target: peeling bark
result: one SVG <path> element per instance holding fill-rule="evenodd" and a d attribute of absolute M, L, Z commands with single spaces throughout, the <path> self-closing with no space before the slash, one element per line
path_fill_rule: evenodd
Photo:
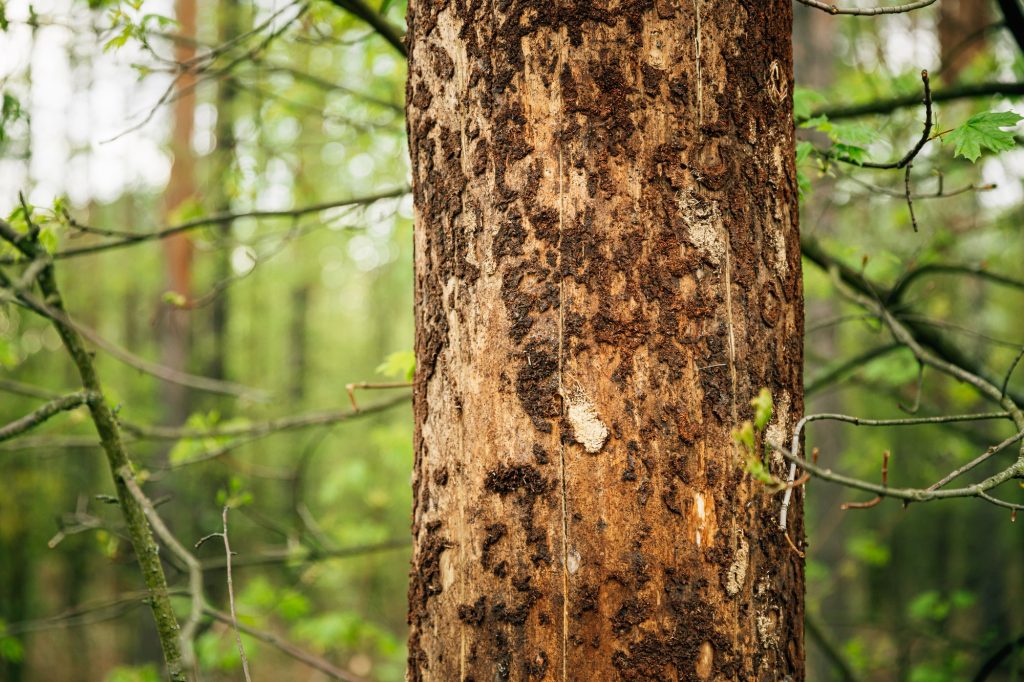
<path fill-rule="evenodd" d="M 776 527 L 778 503 L 746 475 L 730 431 L 753 412 L 748 402 L 766 385 L 779 408 L 771 428 L 789 430 L 802 411 L 802 309 L 792 117 L 791 7 L 788 0 L 601 0 L 444 3 L 412 0 L 409 11 L 408 119 L 416 212 L 415 547 L 410 588 L 409 680 L 803 680 L 803 565 Z M 798 492 L 793 529 L 802 533 Z"/>

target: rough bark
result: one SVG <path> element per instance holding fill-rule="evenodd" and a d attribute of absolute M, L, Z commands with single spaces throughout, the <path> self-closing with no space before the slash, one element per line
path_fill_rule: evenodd
<path fill-rule="evenodd" d="M 730 433 L 751 414 L 750 399 L 766 386 L 776 399 L 776 415 L 767 430 L 779 440 L 801 412 L 802 305 L 792 122 L 791 8 L 789 0 L 460 1 L 410 1 L 408 119 L 416 212 L 415 545 L 410 588 L 409 680 L 802 680 L 802 564 L 777 527 L 778 500 L 749 479 Z M 790 532 L 803 533 L 798 509 Z"/>

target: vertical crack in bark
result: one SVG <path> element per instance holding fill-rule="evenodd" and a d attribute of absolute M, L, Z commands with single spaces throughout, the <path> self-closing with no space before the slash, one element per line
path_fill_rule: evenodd
<path fill-rule="evenodd" d="M 700 4 L 701 0 L 693 0 L 693 4 L 695 13 L 695 59 L 697 84 L 698 128 L 703 124 L 702 76 L 701 31 L 701 21 Z"/>
<path fill-rule="evenodd" d="M 730 232 L 723 219 L 722 226 L 725 237 L 725 251 L 724 274 L 727 324 L 729 337 L 729 364 L 731 383 L 731 417 L 733 426 L 738 428 L 737 389 L 738 383 L 737 379 L 735 333 L 734 314 L 732 302 L 731 245 Z M 736 444 L 733 440 L 733 452 L 736 453 Z"/>
<path fill-rule="evenodd" d="M 561 84 L 556 78 L 556 99 L 557 115 L 556 132 L 558 143 L 558 231 L 556 262 L 559 301 L 558 318 L 558 390 L 560 396 L 564 396 L 563 385 L 564 325 L 564 274 L 562 270 L 562 238 L 564 219 L 564 178 L 562 133 L 564 104 L 562 100 Z M 568 557 L 569 547 L 565 446 L 558 428 L 557 432 L 560 463 L 561 508 L 563 539 L 562 565 L 563 581 L 562 648 L 562 678 L 564 682 L 568 679 L 568 673 L 569 589 Z M 564 66 L 565 50 L 560 30 L 557 35 L 558 53 L 558 67 L 555 73 L 561 73 Z M 566 402 L 562 400 L 562 412 L 564 416 Z"/>

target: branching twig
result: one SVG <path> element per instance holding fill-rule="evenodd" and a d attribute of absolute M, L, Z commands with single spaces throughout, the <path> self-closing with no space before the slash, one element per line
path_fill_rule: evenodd
<path fill-rule="evenodd" d="M 190 667 L 195 665 L 194 642 L 203 612 L 204 600 L 202 569 L 201 565 L 194 555 L 185 548 L 164 523 L 151 502 L 139 486 L 130 467 L 124 467 L 117 473 L 133 497 L 145 513 L 150 525 L 161 541 L 187 569 L 189 577 L 189 594 L 191 603 L 189 616 L 182 625 L 180 635 L 186 664 Z"/>
<path fill-rule="evenodd" d="M 848 423 L 856 426 L 881 427 L 907 426 L 929 424 L 983 421 L 1009 418 L 1012 414 L 1008 412 L 996 412 L 889 419 L 867 419 L 849 415 L 833 413 L 824 413 L 807 415 L 800 420 L 795 427 L 791 442 L 791 452 L 798 453 L 800 449 L 801 436 L 806 425 L 814 421 L 827 420 Z M 788 520 L 788 510 L 791 499 L 791 488 L 787 488 L 781 505 L 779 522 L 781 528 L 786 529 Z M 797 462 L 787 456 L 791 463 L 788 478 L 790 482 L 794 481 L 799 467 Z M 1011 441 L 1016 442 L 1024 438 L 1024 429 Z M 868 490 L 878 492 L 874 487 Z M 783 451 L 772 446 L 776 450 Z"/>
<path fill-rule="evenodd" d="M 251 682 L 251 676 L 248 661 L 240 635 L 235 604 L 232 571 L 232 553 L 229 540 L 227 519 L 229 508 L 226 504 L 222 511 L 222 523 L 223 529 L 221 533 L 213 534 L 221 537 L 224 545 L 227 589 L 228 593 L 231 624 L 235 634 L 236 642 L 242 665 L 244 678 L 247 682 Z M 202 543 L 204 539 L 195 544 L 197 549 Z"/>
<path fill-rule="evenodd" d="M 234 396 L 263 402 L 269 398 L 262 391 L 231 382 L 223 381 L 179 371 L 140 357 L 101 336 L 95 331 L 71 318 L 64 309 L 48 304 L 9 279 L 0 283 L 4 287 L 14 292 L 20 303 L 37 314 L 50 320 L 55 324 L 71 329 L 121 362 L 166 382 L 177 384 L 208 392 Z M 7 224 L 0 222 L 0 229 Z"/>
<path fill-rule="evenodd" d="M 832 106 L 824 107 L 813 112 L 811 117 L 826 116 L 832 120 L 880 114 L 887 114 L 898 109 L 920 105 L 920 95 L 911 94 L 875 100 L 861 104 Z M 1024 82 L 992 82 L 990 83 L 978 83 L 942 88 L 933 92 L 932 97 L 933 103 L 990 96 L 1000 96 L 1011 97 L 1024 95 Z"/>
<path fill-rule="evenodd" d="M 359 412 L 360 410 L 356 400 L 355 393 L 356 390 L 372 390 L 408 388 L 414 385 L 410 382 L 358 382 L 346 384 L 346 390 L 354 412 Z"/>
<path fill-rule="evenodd" d="M 361 678 L 352 675 L 323 659 L 290 643 L 274 633 L 256 628 L 244 623 L 237 623 L 238 629 L 243 632 L 278 649 L 287 655 L 327 675 L 333 679 L 343 680 L 347 682 L 361 682 Z M 214 619 L 228 625 L 233 623 L 231 615 L 207 606 L 204 612 Z"/>
<path fill-rule="evenodd" d="M 169 675 L 173 682 L 185 682 L 188 678 L 186 662 L 182 649 L 177 619 L 171 606 L 167 583 L 159 557 L 159 552 L 143 508 L 133 495 L 123 474 L 132 471 L 131 461 L 121 439 L 120 430 L 112 411 L 106 402 L 93 360 L 76 328 L 66 323 L 62 300 L 52 266 L 48 264 L 38 272 L 37 278 L 40 289 L 49 307 L 61 314 L 50 318 L 67 351 L 74 362 L 84 389 L 95 398 L 88 401 L 91 417 L 106 455 L 133 548 L 150 595 L 149 599 Z M 30 233 L 26 235 L 20 234 L 5 222 L 0 221 L 0 237 L 16 248 L 31 261 L 44 259 L 46 255 Z M 10 288 L 15 284 L 0 270 L 0 285 Z"/>
<path fill-rule="evenodd" d="M 350 206 L 365 206 L 382 200 L 402 197 L 410 191 L 406 186 L 361 197 L 324 202 L 294 209 L 212 214 L 150 232 L 136 233 L 109 230 L 87 226 L 69 218 L 70 226 L 81 231 L 108 237 L 116 237 L 116 240 L 88 246 L 66 249 L 53 255 L 57 259 L 76 257 L 121 248 L 143 242 L 162 239 L 204 227 L 227 224 L 245 218 L 263 219 L 276 218 L 293 219 L 312 213 L 316 213 L 335 208 Z"/>

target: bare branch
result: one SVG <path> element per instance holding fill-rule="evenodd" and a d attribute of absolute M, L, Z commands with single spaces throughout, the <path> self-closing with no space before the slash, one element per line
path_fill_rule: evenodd
<path fill-rule="evenodd" d="M 75 330 L 75 334 L 86 339 L 123 363 L 166 382 L 182 385 L 208 392 L 234 396 L 260 402 L 268 400 L 267 394 L 262 391 L 231 382 L 222 381 L 178 371 L 140 357 L 101 336 L 97 332 L 73 319 L 61 308 L 49 305 L 8 279 L 0 284 L 14 292 L 21 303 L 34 312 L 60 326 Z M 6 225 L 0 221 L 0 226 Z"/>
<path fill-rule="evenodd" d="M 317 549 L 301 553 L 290 547 L 268 550 L 259 554 L 251 554 L 234 559 L 232 563 L 234 568 L 296 563 L 312 563 L 334 559 L 340 559 L 410 548 L 410 538 L 402 538 L 371 544 L 349 547 Z M 204 570 L 210 570 L 226 568 L 226 561 L 219 559 L 202 562 Z"/>
<path fill-rule="evenodd" d="M 229 507 L 225 505 L 222 512 L 222 518 L 223 530 L 221 536 L 223 540 L 225 555 L 226 578 L 229 601 L 230 615 L 242 664 L 243 672 L 246 682 L 251 682 L 251 676 L 248 661 L 240 635 L 235 605 L 231 562 L 232 554 L 229 541 L 227 520 Z"/>
<path fill-rule="evenodd" d="M 365 206 L 382 200 L 401 197 L 409 192 L 409 188 L 402 187 L 362 197 L 324 202 L 294 209 L 212 214 L 160 229 L 154 232 L 136 233 L 108 230 L 86 226 L 70 219 L 70 226 L 81 231 L 118 238 L 114 241 L 63 250 L 53 255 L 55 259 L 69 258 L 121 248 L 143 242 L 167 238 L 182 233 L 209 226 L 228 224 L 244 218 L 264 219 L 271 218 L 294 219 L 309 214 L 346 206 Z"/>
<path fill-rule="evenodd" d="M 842 8 L 815 0 L 797 0 L 800 4 L 827 12 L 833 15 L 874 16 L 879 15 L 904 13 L 927 7 L 933 4 L 938 0 L 921 0 L 901 5 L 885 7 L 886 6 L 867 8 Z"/>
<path fill-rule="evenodd" d="M 351 13 L 366 22 L 404 57 L 408 57 L 408 52 L 404 40 L 404 34 L 384 17 L 363 0 L 328 0 L 334 5 Z"/>
<path fill-rule="evenodd" d="M 275 647 L 287 655 L 327 675 L 333 679 L 343 680 L 347 682 L 362 682 L 361 678 L 352 675 L 323 659 L 290 643 L 274 633 L 256 628 L 240 622 L 236 624 L 240 631 Z M 205 613 L 216 620 L 229 625 L 233 623 L 231 615 L 206 606 Z"/>
<path fill-rule="evenodd" d="M 76 328 L 65 322 L 63 303 L 51 263 L 47 263 L 38 274 L 38 283 L 49 308 L 58 313 L 51 320 L 78 372 L 84 390 L 95 396 L 88 404 L 93 423 L 103 446 L 134 551 L 149 592 L 149 600 L 171 682 L 187 682 L 188 676 L 186 662 L 182 649 L 177 619 L 171 605 L 166 578 L 160 561 L 158 547 L 154 539 L 143 508 L 132 494 L 122 473 L 132 471 L 132 463 L 121 439 L 121 433 L 113 413 L 104 398 L 102 388 L 92 358 Z M 26 234 L 20 234 L 5 222 L 0 221 L 0 236 L 32 261 L 44 259 L 45 255 L 36 241 L 32 229 Z M 13 289 L 14 283 L 0 269 L 0 285 Z"/>
<path fill-rule="evenodd" d="M 191 668 L 196 665 L 194 643 L 204 608 L 202 568 L 195 556 L 185 548 L 164 523 L 152 503 L 138 485 L 130 466 L 126 466 L 119 470 L 118 475 L 133 497 L 142 508 L 152 528 L 163 544 L 186 566 L 189 576 L 189 593 L 191 600 L 190 614 L 181 627 L 180 635 L 185 663 Z"/>
<path fill-rule="evenodd" d="M 824 107 L 813 112 L 811 117 L 826 116 L 832 120 L 880 114 L 887 114 L 898 109 L 911 107 L 919 105 L 921 100 L 919 94 L 910 94 L 875 100 L 861 104 L 832 106 Z M 932 97 L 933 103 L 991 96 L 1002 96 L 1011 97 L 1024 95 L 1024 82 L 991 82 L 989 83 L 978 83 L 942 88 L 933 92 Z"/>
<path fill-rule="evenodd" d="M 21 418 L 0 427 L 0 442 L 10 439 L 35 428 L 59 413 L 72 410 L 83 405 L 96 398 L 97 396 L 87 391 L 81 391 L 53 400 Z"/>

